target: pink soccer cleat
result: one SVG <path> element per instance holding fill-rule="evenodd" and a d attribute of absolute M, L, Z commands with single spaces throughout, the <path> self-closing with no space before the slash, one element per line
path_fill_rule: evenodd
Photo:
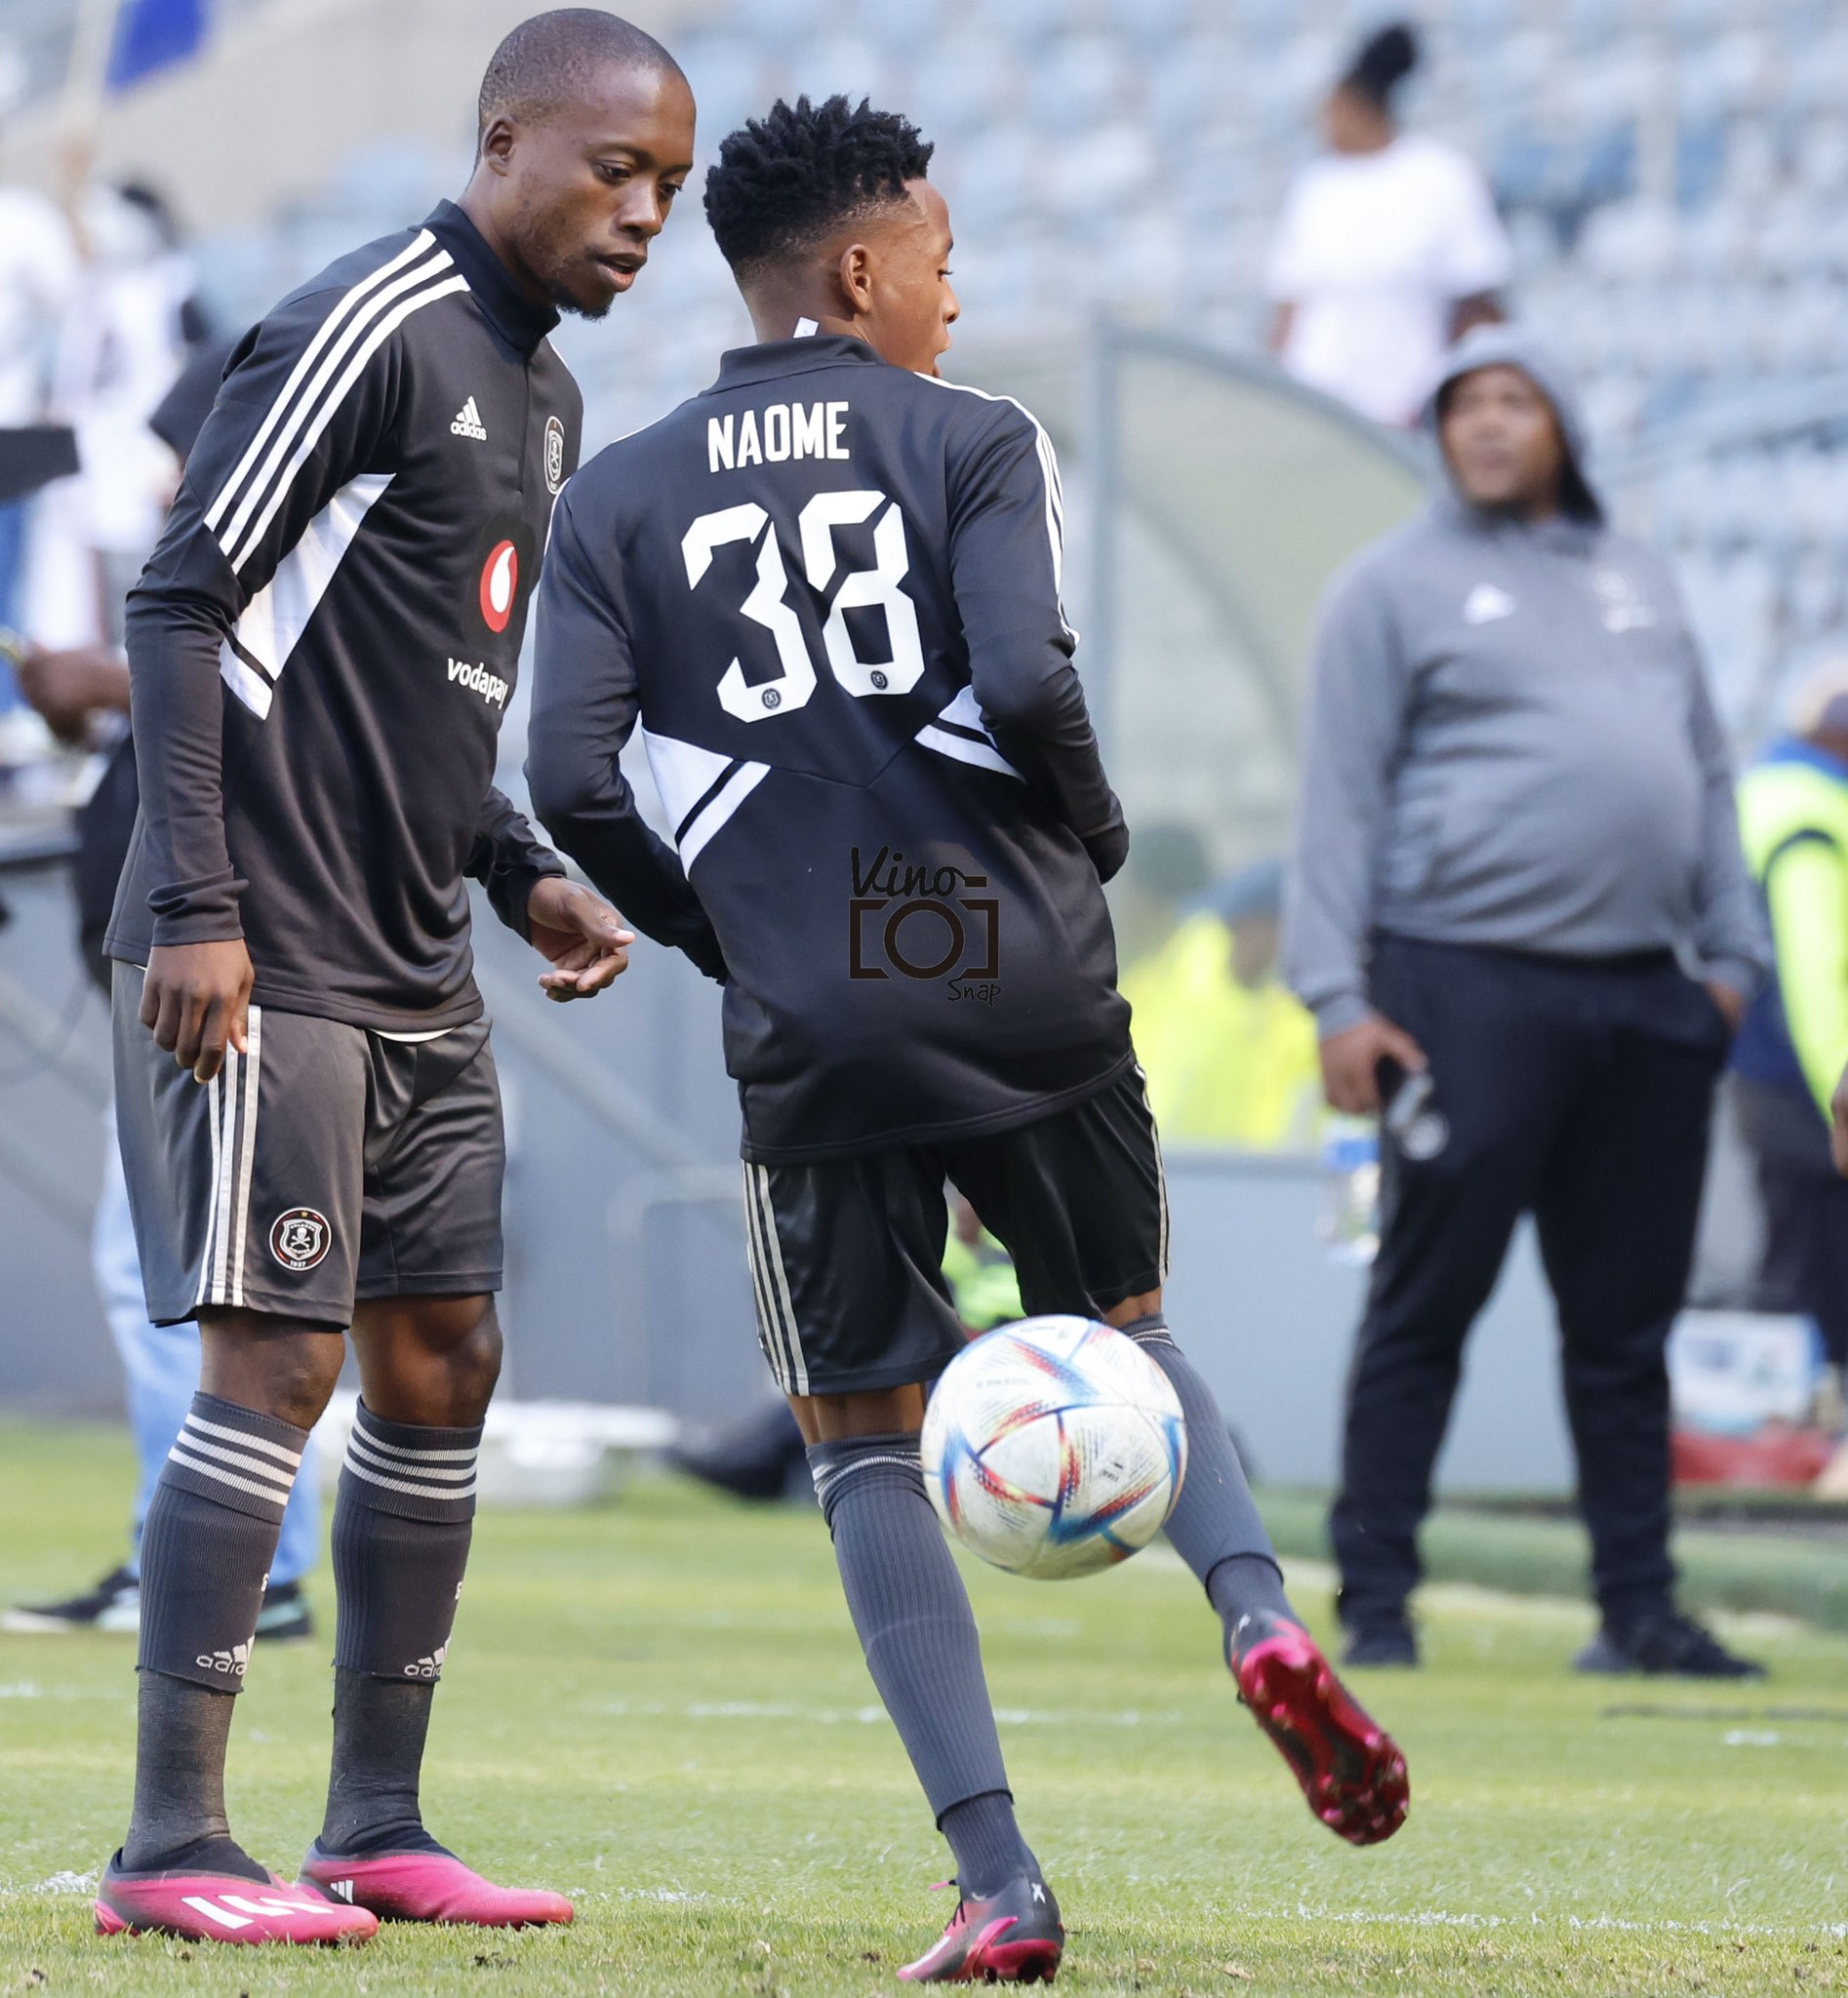
<path fill-rule="evenodd" d="M 1282 1617 L 1271 1617 L 1233 1651 L 1232 1667 L 1241 1698 L 1291 1767 L 1316 1818 L 1351 1844 L 1370 1845 L 1391 1837 L 1405 1820 L 1410 1804 L 1406 1760 L 1389 1736 L 1358 1705 L 1306 1629 Z"/>
<path fill-rule="evenodd" d="M 1053 1983 L 1062 1960 L 1065 1933 L 1057 1903 L 1036 1870 L 1014 1878 L 990 1896 L 963 1898 L 939 1941 L 921 1957 L 898 1971 L 902 1981 Z"/>
<path fill-rule="evenodd" d="M 187 1939 L 241 1943 L 323 1944 L 365 1941 L 378 1932 L 378 1918 L 364 1907 L 334 1904 L 270 1873 L 268 1885 L 237 1875 L 185 1871 L 132 1873 L 121 1867 L 119 1851 L 105 1868 L 95 1902 L 96 1928 L 100 1935 L 156 1933 Z"/>
<path fill-rule="evenodd" d="M 420 1851 L 351 1858 L 329 1855 L 317 1843 L 310 1847 L 301 1870 L 300 1888 L 337 1904 L 368 1911 L 379 1919 L 502 1928 L 571 1924 L 574 1905 L 563 1896 L 547 1891 L 503 1888 L 488 1881 L 448 1853 Z"/>

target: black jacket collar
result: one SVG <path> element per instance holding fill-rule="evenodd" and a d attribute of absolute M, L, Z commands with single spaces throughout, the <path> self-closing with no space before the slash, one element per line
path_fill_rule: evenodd
<path fill-rule="evenodd" d="M 524 353 L 531 355 L 560 321 L 556 309 L 533 304 L 518 288 L 511 274 L 461 207 L 444 199 L 423 223 L 457 264 L 483 312 L 507 340 Z"/>
<path fill-rule="evenodd" d="M 889 366 L 866 341 L 855 336 L 817 334 L 728 350 L 721 358 L 719 373 L 711 392 L 739 385 L 820 369 L 844 362 Z"/>

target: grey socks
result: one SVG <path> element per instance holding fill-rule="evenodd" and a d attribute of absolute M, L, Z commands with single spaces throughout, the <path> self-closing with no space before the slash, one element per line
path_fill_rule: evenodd
<path fill-rule="evenodd" d="M 1298 1621 L 1284 1591 L 1280 1570 L 1214 1394 L 1174 1342 L 1164 1317 L 1155 1315 L 1130 1322 L 1122 1328 L 1165 1373 L 1177 1391 L 1187 1425 L 1188 1462 L 1181 1498 L 1165 1528 L 1168 1538 L 1202 1583 L 1224 1623 L 1228 1658 L 1241 1618 L 1278 1616 Z"/>
<path fill-rule="evenodd" d="M 223 1768 L 236 1693 L 242 1688 L 267 1573 L 307 1433 L 285 1422 L 200 1392 L 194 1399 L 155 1488 L 143 1528 L 135 1800 L 122 1862 L 131 1871 L 190 1870 L 230 1873 L 266 1883 L 268 1875 L 229 1838 L 223 1795 Z"/>
<path fill-rule="evenodd" d="M 139 1665 L 142 1669 L 235 1693 L 243 1682 L 268 1570 L 308 1432 L 283 1421 L 198 1392 L 159 1477 L 144 1523 L 141 1558 L 141 1581 Z"/>
<path fill-rule="evenodd" d="M 814 1445 L 808 1452 L 817 1493 L 832 1537 L 847 1601 L 876 1686 L 907 1751 L 938 1822 L 950 1841 L 964 1894 L 987 1893 L 1033 1863 L 1019 1835 L 981 1659 L 978 1634 L 964 1586 L 924 1489 L 916 1433 L 904 1433 Z"/>
<path fill-rule="evenodd" d="M 385 1421 L 359 1404 L 341 1478 L 332 1533 L 332 1557 L 338 1594 L 336 1666 L 402 1682 L 433 1683 L 439 1677 L 453 1626 L 472 1535 L 481 1426 L 443 1428 Z"/>
<path fill-rule="evenodd" d="M 421 1824 L 419 1779 L 435 1685 L 444 1664 L 472 1537 L 480 1426 L 442 1428 L 386 1421 L 360 1404 L 348 1445 L 334 1518 L 331 1549 L 338 1592 L 335 1736 L 325 1822 L 319 1842 L 325 1852 L 348 1857 L 390 1851 L 443 1851 Z"/>

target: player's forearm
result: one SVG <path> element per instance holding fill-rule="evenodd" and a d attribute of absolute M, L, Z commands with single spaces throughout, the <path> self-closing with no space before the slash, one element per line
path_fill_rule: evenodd
<path fill-rule="evenodd" d="M 148 904 L 155 918 L 151 939 L 156 946 L 230 939 L 242 936 L 238 902 L 245 886 L 231 862 L 224 832 L 222 771 L 223 707 L 218 660 L 224 628 L 216 607 L 181 597 L 138 594 L 131 596 L 127 619 L 132 719 L 145 838 L 157 859 Z"/>
<path fill-rule="evenodd" d="M 671 849 L 643 820 L 613 755 L 591 767 L 536 730 L 530 740 L 527 774 L 537 815 L 560 851 L 575 860 L 601 895 L 614 903 L 635 930 L 666 947 L 682 949 L 706 976 L 724 979 L 725 966 L 710 921 Z"/>
<path fill-rule="evenodd" d="M 542 878 L 564 875 L 566 869 L 556 854 L 540 840 L 528 820 L 501 791 L 490 786 L 465 873 L 482 885 L 500 921 L 524 939 L 530 939 L 529 905 L 533 889 Z"/>
<path fill-rule="evenodd" d="M 1057 655 L 1054 662 L 1026 671 L 1013 661 L 992 666 L 979 658 L 972 659 L 974 688 L 984 719 L 1003 755 L 1053 806 L 1062 821 L 1084 842 L 1110 841 L 1123 825 L 1121 809 L 1107 779 L 1078 677 L 1067 659 Z"/>

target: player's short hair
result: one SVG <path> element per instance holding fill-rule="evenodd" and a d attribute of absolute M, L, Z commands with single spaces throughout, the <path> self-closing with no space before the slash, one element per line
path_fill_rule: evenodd
<path fill-rule="evenodd" d="M 483 134 L 496 118 L 505 116 L 527 123 L 540 122 L 560 104 L 584 96 L 596 71 L 610 64 L 685 75 L 671 55 L 655 37 L 619 16 L 594 8 L 563 8 L 533 16 L 512 28 L 495 51 L 484 75 L 478 100 L 478 132 Z"/>
<path fill-rule="evenodd" d="M 1382 111 L 1387 110 L 1398 88 L 1419 64 L 1421 50 L 1417 34 L 1410 22 L 1393 21 L 1380 27 L 1363 41 L 1341 80 L 1342 87 L 1366 100 Z"/>
<path fill-rule="evenodd" d="M 706 180 L 703 208 L 720 251 L 741 280 L 759 274 L 778 261 L 808 249 L 844 222 L 908 199 L 905 182 L 925 177 L 934 148 L 903 115 L 873 109 L 864 98 L 856 109 L 844 95 L 833 95 L 818 105 L 802 95 L 793 106 L 781 99 L 762 119 L 753 119 L 724 140 Z"/>

